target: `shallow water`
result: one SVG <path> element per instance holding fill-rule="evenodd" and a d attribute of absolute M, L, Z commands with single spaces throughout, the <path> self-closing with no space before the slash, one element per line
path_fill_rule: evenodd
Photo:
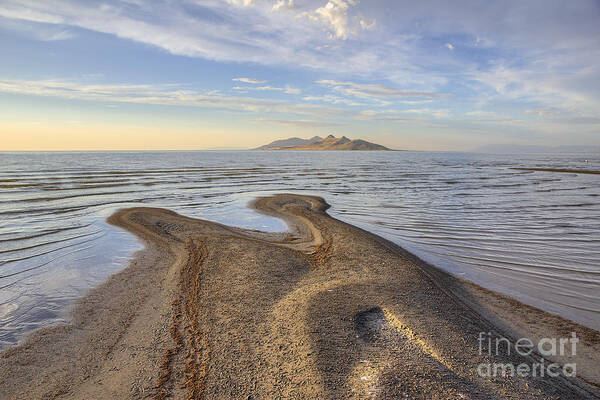
<path fill-rule="evenodd" d="M 319 194 L 332 204 L 331 215 L 384 236 L 438 266 L 482 285 L 600 330 L 600 175 L 514 170 L 510 167 L 528 167 L 600 170 L 600 155 L 526 155 L 510 156 L 456 153 L 399 152 L 228 152 L 0 153 L 0 346 L 12 345 L 33 329 L 66 320 L 72 301 L 127 265 L 127 261 L 142 244 L 130 234 L 103 222 L 116 209 L 137 205 L 165 207 L 186 215 L 254 229 L 277 231 L 286 229 L 280 220 L 256 214 L 245 205 L 256 196 L 280 192 Z"/>

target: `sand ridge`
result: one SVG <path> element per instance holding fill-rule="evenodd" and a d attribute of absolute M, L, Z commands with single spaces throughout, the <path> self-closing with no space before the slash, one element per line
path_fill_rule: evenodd
<path fill-rule="evenodd" d="M 520 304 L 447 275 L 379 237 L 327 216 L 327 203 L 319 197 L 282 194 L 259 199 L 252 205 L 261 212 L 284 219 L 290 228 L 288 233 L 256 232 L 181 216 L 168 210 L 145 208 L 123 209 L 110 218 L 110 222 L 134 232 L 148 243 L 129 267 L 79 301 L 71 324 L 36 331 L 22 345 L 4 352 L 0 360 L 0 399 L 60 398 L 65 399 L 151 398 L 210 399 L 316 399 L 375 398 L 478 399 L 501 398 L 543 399 L 600 398 L 594 374 L 583 372 L 589 383 L 573 378 L 483 378 L 476 374 L 479 362 L 523 363 L 533 359 L 503 353 L 492 356 L 478 353 L 477 333 L 484 331 L 503 336 L 562 334 L 551 326 L 575 329 L 583 339 L 584 352 L 598 366 L 598 333 L 539 311 L 545 320 L 541 333 L 518 317 Z"/>

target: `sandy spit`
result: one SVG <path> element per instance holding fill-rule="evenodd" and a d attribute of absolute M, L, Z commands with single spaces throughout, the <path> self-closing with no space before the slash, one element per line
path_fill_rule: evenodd
<path fill-rule="evenodd" d="M 0 399 L 375 399 L 573 399 L 600 398 L 600 333 L 457 279 L 427 264 L 388 241 L 328 216 L 323 198 L 282 194 L 256 200 L 254 207 L 264 213 L 285 219 L 291 231 L 277 234 L 245 230 L 185 217 L 164 209 L 136 208 L 118 211 L 108 221 L 131 231 L 146 241 L 146 248 L 138 253 L 130 266 L 78 301 L 70 324 L 37 330 L 21 345 L 3 352 L 0 357 Z M 482 377 L 477 373 L 480 363 L 531 364 L 539 360 L 539 354 L 523 357 L 501 347 L 500 354 L 479 353 L 478 334 L 489 331 L 493 337 L 520 338 L 568 337 L 574 331 L 580 339 L 575 357 L 555 357 L 554 362 L 577 363 L 577 377 Z"/>

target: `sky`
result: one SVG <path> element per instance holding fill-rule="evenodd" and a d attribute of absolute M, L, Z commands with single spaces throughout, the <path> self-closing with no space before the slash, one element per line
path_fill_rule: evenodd
<path fill-rule="evenodd" d="M 398 149 L 427 150 L 469 150 L 488 144 L 600 146 L 600 1 L 570 1 L 536 0 L 520 1 L 284 0 L 102 0 L 0 0 L 0 150 L 172 150 L 253 148 L 279 138 L 335 135 L 361 138 Z"/>

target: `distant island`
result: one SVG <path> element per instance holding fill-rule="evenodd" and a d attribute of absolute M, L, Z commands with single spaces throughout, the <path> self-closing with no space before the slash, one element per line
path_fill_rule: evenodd
<path fill-rule="evenodd" d="M 277 140 L 269 144 L 259 147 L 253 150 L 357 150 L 380 151 L 387 151 L 392 150 L 387 147 L 360 139 L 352 140 L 344 136 L 337 138 L 333 135 L 329 135 L 325 139 L 318 136 L 308 139 L 304 139 L 295 137 L 287 139 Z"/>

